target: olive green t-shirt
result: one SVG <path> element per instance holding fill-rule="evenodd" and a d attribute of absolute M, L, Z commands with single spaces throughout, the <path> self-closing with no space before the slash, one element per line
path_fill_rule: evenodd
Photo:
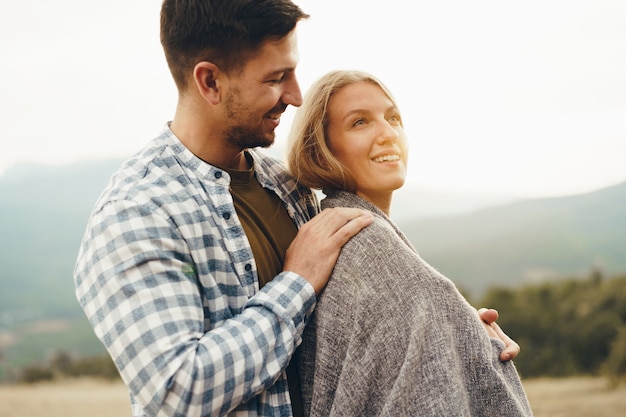
<path fill-rule="evenodd" d="M 244 171 L 234 170 L 226 170 L 231 176 L 231 191 L 236 211 L 251 246 L 257 268 L 260 289 L 283 270 L 284 257 L 287 249 L 297 232 L 297 228 L 289 216 L 282 202 L 275 193 L 262 187 L 256 179 L 253 168 Z M 296 366 L 296 361 L 292 359 L 287 369 L 288 382 L 294 416 L 303 416 L 300 386 Z M 245 154 L 251 166 L 253 165 L 250 156 Z"/>

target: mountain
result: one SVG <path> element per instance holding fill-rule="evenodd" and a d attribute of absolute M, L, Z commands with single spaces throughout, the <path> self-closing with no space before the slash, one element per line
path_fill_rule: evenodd
<path fill-rule="evenodd" d="M 78 312 L 73 292 L 72 272 L 81 238 L 91 209 L 108 178 L 119 164 L 120 160 L 108 160 L 82 163 L 59 167 L 52 167 L 37 165 L 21 165 L 6 173 L 0 180 L 0 266 L 0 324 L 30 318 L 53 316 L 75 316 Z"/>
<path fill-rule="evenodd" d="M 397 222 L 424 259 L 455 282 L 470 295 L 479 295 L 492 286 L 514 286 L 562 277 L 587 276 L 593 271 L 609 275 L 626 272 L 626 183 L 585 194 L 565 197 L 526 200 L 480 210 L 457 216 L 423 218 Z"/>
<path fill-rule="evenodd" d="M 450 193 L 425 190 L 407 182 L 402 188 L 394 192 L 391 213 L 391 218 L 397 223 L 410 221 L 418 218 L 431 217 L 453 216 L 462 215 L 489 207 L 495 207 L 514 202 L 516 200 L 512 198 L 495 194 L 461 193 Z"/>

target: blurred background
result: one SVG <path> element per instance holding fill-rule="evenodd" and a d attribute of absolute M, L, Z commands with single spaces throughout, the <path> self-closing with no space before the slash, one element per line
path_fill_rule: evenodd
<path fill-rule="evenodd" d="M 298 4 L 312 17 L 299 26 L 300 63 L 297 72 L 304 93 L 313 81 L 331 68 L 365 69 L 382 79 L 397 97 L 411 141 L 409 180 L 395 198 L 391 214 L 426 260 L 453 280 L 475 306 L 497 307 L 501 315 L 499 323 L 523 348 L 517 364 L 523 378 L 591 376 L 605 378 L 614 384 L 626 375 L 626 102 L 626 3 L 614 0 L 528 1 L 522 3 L 495 1 L 468 2 L 459 0 L 404 2 L 298 0 Z M 159 0 L 113 1 L 98 4 L 74 0 L 18 2 L 0 1 L 0 120 L 4 129 L 0 143 L 0 383 L 6 384 L 93 375 L 116 379 L 116 373 L 74 298 L 72 270 L 90 209 L 115 168 L 157 134 L 173 114 L 177 98 L 159 43 Z M 293 109 L 283 115 L 271 153 L 282 158 Z"/>

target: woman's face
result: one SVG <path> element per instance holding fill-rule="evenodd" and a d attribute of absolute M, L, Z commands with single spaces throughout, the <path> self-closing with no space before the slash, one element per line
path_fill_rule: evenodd
<path fill-rule="evenodd" d="M 329 102 L 328 111 L 328 144 L 335 157 L 350 170 L 357 185 L 356 194 L 383 209 L 388 209 L 393 191 L 401 187 L 405 182 L 408 153 L 407 139 L 398 110 L 380 87 L 368 82 L 358 82 L 349 85 L 336 92 Z"/>

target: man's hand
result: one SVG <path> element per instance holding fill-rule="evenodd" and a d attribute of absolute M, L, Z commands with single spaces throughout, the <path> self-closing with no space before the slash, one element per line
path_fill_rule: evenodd
<path fill-rule="evenodd" d="M 292 271 L 303 277 L 314 287 L 315 292 L 319 295 L 327 283 L 343 245 L 363 228 L 369 225 L 373 220 L 372 212 L 351 208 L 332 208 L 324 210 L 304 225 L 299 231 L 287 250 L 283 267 L 283 271 Z"/>
<path fill-rule="evenodd" d="M 498 318 L 498 314 L 497 310 L 493 309 L 482 308 L 477 311 L 490 336 L 500 339 L 504 342 L 506 346 L 499 358 L 503 361 L 507 361 L 516 358 L 520 351 L 520 346 L 513 340 L 507 336 L 496 322 Z"/>

